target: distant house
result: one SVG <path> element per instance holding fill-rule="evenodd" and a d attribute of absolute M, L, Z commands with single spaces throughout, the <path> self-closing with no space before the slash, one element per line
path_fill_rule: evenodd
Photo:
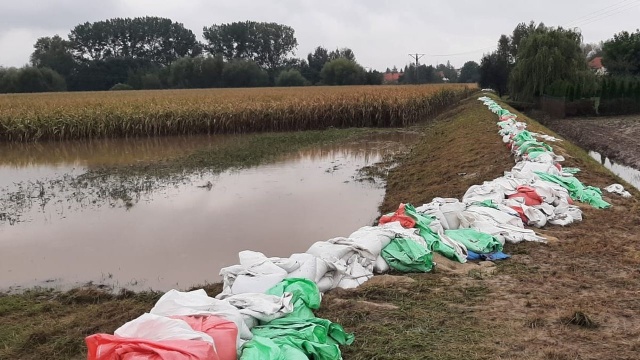
<path fill-rule="evenodd" d="M 601 56 L 599 56 L 594 58 L 590 61 L 588 63 L 589 68 L 594 71 L 597 75 L 604 75 L 608 74 L 606 69 L 603 65 Z"/>
<path fill-rule="evenodd" d="M 386 84 L 398 84 L 399 82 L 400 76 L 404 74 L 401 72 L 388 72 L 383 74 L 383 83 Z"/>

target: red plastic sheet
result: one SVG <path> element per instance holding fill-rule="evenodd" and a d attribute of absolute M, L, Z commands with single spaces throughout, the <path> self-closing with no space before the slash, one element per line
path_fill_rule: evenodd
<path fill-rule="evenodd" d="M 516 198 L 524 198 L 524 204 L 528 206 L 532 206 L 541 205 L 543 201 L 542 197 L 536 192 L 534 188 L 527 186 L 519 186 L 517 189 L 518 193 L 509 196 L 507 197 L 511 199 Z"/>
<path fill-rule="evenodd" d="M 236 350 L 238 331 L 237 326 L 231 321 L 215 316 L 175 316 L 171 318 L 183 320 L 188 323 L 193 330 L 203 332 L 212 337 L 214 341 L 218 358 L 221 360 L 237 360 L 237 348 Z"/>
<path fill-rule="evenodd" d="M 404 228 L 414 228 L 416 224 L 415 220 L 409 216 L 405 214 L 405 204 L 400 204 L 399 208 L 394 214 L 382 216 L 379 221 L 379 225 L 382 225 L 388 223 L 399 221 Z"/>
<path fill-rule="evenodd" d="M 88 350 L 87 360 L 220 360 L 211 344 L 203 341 L 188 340 L 153 341 L 142 339 L 124 338 L 106 334 L 98 334 L 87 337 L 85 340 Z"/>

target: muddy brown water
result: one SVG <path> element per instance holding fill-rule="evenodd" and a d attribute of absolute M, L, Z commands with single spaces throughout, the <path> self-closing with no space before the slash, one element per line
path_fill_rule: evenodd
<path fill-rule="evenodd" d="M 398 151 L 413 134 L 393 134 L 332 146 L 324 146 L 284 156 L 276 162 L 252 168 L 215 174 L 193 174 L 186 183 L 169 186 L 148 194 L 131 208 L 113 206 L 78 208 L 66 202 L 51 202 L 43 207 L 35 206 L 26 213 L 28 221 L 0 225 L 0 290 L 15 291 L 35 286 L 67 288 L 91 282 L 135 290 L 166 290 L 219 281 L 219 269 L 236 263 L 239 250 L 256 250 L 271 256 L 286 257 L 295 252 L 304 252 L 312 243 L 340 236 L 347 236 L 361 226 L 370 225 L 378 215 L 378 206 L 384 195 L 384 186 L 356 180 L 358 169 L 378 162 L 387 154 Z M 0 164 L 0 187 L 11 188 L 21 181 L 54 178 L 68 174 L 80 174 L 92 166 L 123 164 L 185 154 L 221 141 L 233 141 L 233 138 L 192 137 L 133 140 L 112 140 L 58 144 L 5 146 Z"/>

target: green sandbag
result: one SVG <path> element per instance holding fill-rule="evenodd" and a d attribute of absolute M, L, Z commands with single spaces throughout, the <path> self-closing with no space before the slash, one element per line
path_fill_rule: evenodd
<path fill-rule="evenodd" d="M 382 250 L 381 255 L 391 268 L 405 273 L 428 272 L 432 270 L 433 267 L 432 252 L 410 239 L 398 238 L 393 240 Z"/>
<path fill-rule="evenodd" d="M 436 218 L 423 214 L 419 214 L 411 204 L 405 204 L 405 214 L 406 214 L 416 220 L 416 226 L 418 229 L 420 234 L 425 240 L 429 248 L 432 252 L 436 252 L 452 260 L 464 263 L 467 259 L 462 255 L 457 253 L 454 248 L 442 242 L 438 234 L 432 231 L 429 226 Z"/>
<path fill-rule="evenodd" d="M 345 332 L 342 326 L 325 319 L 316 318 L 311 310 L 320 308 L 321 296 L 316 284 L 308 279 L 286 279 L 266 292 L 271 295 L 281 296 L 285 293 L 291 293 L 293 297 L 294 311 L 286 316 L 252 328 L 253 339 L 245 343 L 242 348 L 241 360 L 260 360 L 264 359 L 289 360 L 305 360 L 309 358 L 319 360 L 338 360 L 342 359 L 339 345 L 349 345 L 353 343 L 354 336 Z"/>
<path fill-rule="evenodd" d="M 543 180 L 557 184 L 567 189 L 572 199 L 588 203 L 595 208 L 604 209 L 611 207 L 611 205 L 602 199 L 602 193 L 600 189 L 595 187 L 589 186 L 585 187 L 577 178 L 573 177 L 558 176 L 542 172 L 535 172 L 535 174 Z"/>
<path fill-rule="evenodd" d="M 534 141 L 527 141 L 525 142 L 518 148 L 521 153 L 527 153 L 535 151 L 545 151 L 552 152 L 552 147 L 547 144 L 546 143 L 533 140 Z"/>
<path fill-rule="evenodd" d="M 458 229 L 456 230 L 446 230 L 445 235 L 458 242 L 463 244 L 467 249 L 476 253 L 483 254 L 498 252 L 503 251 L 503 246 L 498 239 L 491 235 L 477 231 L 473 229 Z"/>
<path fill-rule="evenodd" d="M 285 317 L 294 317 L 302 319 L 312 318 L 315 317 L 311 309 L 320 309 L 321 297 L 318 287 L 313 281 L 306 279 L 293 279 L 286 279 L 281 282 L 266 292 L 269 295 L 281 296 L 285 293 L 292 293 L 294 309 L 292 313 L 289 314 Z"/>
<path fill-rule="evenodd" d="M 311 319 L 281 318 L 272 321 L 265 325 L 256 326 L 251 330 L 255 338 L 244 345 L 241 360 L 247 360 L 270 359 L 269 354 L 283 354 L 287 360 L 294 359 L 338 360 L 342 359 L 339 345 L 349 345 L 353 343 L 354 338 L 352 334 L 347 334 L 341 326 L 325 319 L 315 318 Z M 257 339 L 257 345 L 252 343 Z"/>
<path fill-rule="evenodd" d="M 528 154 L 530 159 L 535 159 L 544 154 L 548 153 L 550 152 L 545 149 L 529 149 L 531 150 L 526 153 Z"/>
<path fill-rule="evenodd" d="M 284 360 L 288 359 L 283 352 L 283 351 L 272 339 L 256 336 L 254 336 L 251 340 L 244 343 L 241 349 L 241 360 L 259 360 L 263 359 Z M 293 357 L 293 359 L 307 360 L 308 358 L 301 351 L 302 357 L 297 358 Z"/>
<path fill-rule="evenodd" d="M 513 143 L 519 147 L 524 143 L 528 141 L 535 141 L 536 139 L 532 136 L 530 132 L 526 130 L 523 130 L 513 137 Z"/>

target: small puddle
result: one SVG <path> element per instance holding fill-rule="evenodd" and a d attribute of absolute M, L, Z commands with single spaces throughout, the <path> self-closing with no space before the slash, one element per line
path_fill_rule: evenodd
<path fill-rule="evenodd" d="M 256 250 L 271 256 L 287 257 L 294 252 L 303 252 L 315 242 L 349 234 L 362 226 L 370 225 L 378 215 L 378 207 L 384 196 L 384 188 L 378 184 L 357 181 L 358 169 L 381 161 L 386 155 L 399 151 L 403 143 L 416 138 L 415 134 L 390 134 L 340 145 L 320 147 L 288 155 L 273 163 L 247 169 L 216 174 L 193 174 L 185 181 L 153 191 L 131 207 L 116 206 L 88 207 L 53 201 L 41 207 L 35 206 L 27 212 L 29 221 L 0 225 L 0 289 L 14 291 L 35 286 L 66 288 L 91 282 L 134 290 L 166 290 L 219 281 L 219 269 L 237 263 L 237 252 L 244 250 Z M 51 178 L 71 173 L 80 174 L 93 165 L 123 163 L 160 158 L 209 146 L 212 139 L 202 138 L 199 144 L 192 138 L 185 141 L 168 139 L 144 141 L 142 147 L 135 144 L 124 150 L 116 143 L 117 154 L 113 154 L 104 143 L 98 142 L 91 146 L 79 145 L 64 151 L 51 144 L 41 150 L 42 157 L 17 151 L 10 161 L 0 165 L 0 177 L 3 187 L 24 180 Z M 175 151 L 167 149 L 175 144 Z"/>
<path fill-rule="evenodd" d="M 604 156 L 598 152 L 593 151 L 589 151 L 589 155 L 604 166 L 615 174 L 629 183 L 638 189 L 640 189 L 640 170 L 635 169 L 627 166 L 618 164 L 610 160 L 608 157 Z"/>

